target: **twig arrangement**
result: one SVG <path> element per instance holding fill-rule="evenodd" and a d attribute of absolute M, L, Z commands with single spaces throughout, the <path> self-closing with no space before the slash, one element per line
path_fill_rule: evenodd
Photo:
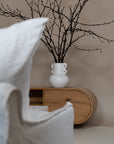
<path fill-rule="evenodd" d="M 66 55 L 71 46 L 74 46 L 76 49 L 86 51 L 95 51 L 100 50 L 98 51 L 102 52 L 102 50 L 98 48 L 94 49 L 83 49 L 76 46 L 76 42 L 80 40 L 82 38 L 87 36 L 91 36 L 94 38 L 96 38 L 102 42 L 106 42 L 109 43 L 114 42 L 114 40 L 109 39 L 97 33 L 90 29 L 88 28 L 90 27 L 94 27 L 99 26 L 108 25 L 114 22 L 114 20 L 107 22 L 95 24 L 87 24 L 80 22 L 80 16 L 84 8 L 89 0 L 77 0 L 73 6 L 67 6 L 63 5 L 63 0 L 24 0 L 27 5 L 29 9 L 29 16 L 25 15 L 20 9 L 12 9 L 8 6 L 10 5 L 4 5 L 2 2 L 0 5 L 0 15 L 2 16 L 9 17 L 13 17 L 22 20 L 24 20 L 36 17 L 48 17 L 50 18 L 49 22 L 44 31 L 42 41 L 48 49 L 49 51 L 53 56 L 55 62 L 58 63 L 63 63 Z"/>

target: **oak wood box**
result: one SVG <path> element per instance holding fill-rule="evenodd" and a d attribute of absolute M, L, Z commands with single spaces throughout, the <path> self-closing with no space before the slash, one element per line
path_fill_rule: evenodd
<path fill-rule="evenodd" d="M 81 124 L 87 121 L 92 115 L 95 111 L 97 106 L 97 101 L 95 96 L 91 91 L 87 89 L 73 88 L 31 88 L 30 91 L 30 105 L 36 105 L 49 106 L 49 111 L 52 111 L 59 108 L 63 107 L 67 101 L 71 102 L 73 104 L 74 110 L 74 124 Z"/>

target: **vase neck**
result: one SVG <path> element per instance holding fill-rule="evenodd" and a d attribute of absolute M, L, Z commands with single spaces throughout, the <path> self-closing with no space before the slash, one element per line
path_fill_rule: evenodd
<path fill-rule="evenodd" d="M 52 74 L 66 74 L 67 72 L 66 67 L 67 69 L 67 64 L 65 63 L 53 63 L 51 66 L 52 70 Z"/>

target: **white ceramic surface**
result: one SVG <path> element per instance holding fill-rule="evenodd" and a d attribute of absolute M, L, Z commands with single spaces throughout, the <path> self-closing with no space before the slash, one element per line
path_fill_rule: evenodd
<path fill-rule="evenodd" d="M 69 84 L 69 79 L 67 75 L 66 74 L 67 72 L 66 67 L 67 69 L 67 64 L 65 63 L 54 63 L 51 65 L 52 71 L 51 70 L 52 74 L 49 79 L 49 81 L 52 87 L 59 88 L 61 88 L 67 86 L 68 82 Z"/>

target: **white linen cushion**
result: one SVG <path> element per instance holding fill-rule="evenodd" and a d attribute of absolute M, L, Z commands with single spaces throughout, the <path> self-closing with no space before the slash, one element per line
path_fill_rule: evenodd
<path fill-rule="evenodd" d="M 39 114 L 38 110 L 37 115 L 38 119 L 31 121 L 31 117 L 29 121 L 23 120 L 21 107 L 22 101 L 22 96 L 20 91 L 12 85 L 7 83 L 1 83 L 0 81 L 0 99 L 3 101 L 0 101 L 0 144 L 73 144 L 73 117 L 74 113 L 72 105 L 69 101 L 68 101 L 64 107 L 59 109 L 52 112 L 44 112 Z M 34 116 L 36 117 L 36 113 L 34 114 L 33 112 L 33 118 Z"/>
<path fill-rule="evenodd" d="M 5 82 L 13 84 L 16 87 L 21 90 L 23 98 L 23 114 L 29 104 L 29 97 L 28 95 L 30 83 L 30 74 L 32 63 L 32 58 L 38 46 L 40 38 L 41 38 L 45 25 L 48 20 L 48 18 L 33 18 L 35 19 L 30 19 L 13 25 L 7 28 L 0 29 L 0 82 Z"/>

